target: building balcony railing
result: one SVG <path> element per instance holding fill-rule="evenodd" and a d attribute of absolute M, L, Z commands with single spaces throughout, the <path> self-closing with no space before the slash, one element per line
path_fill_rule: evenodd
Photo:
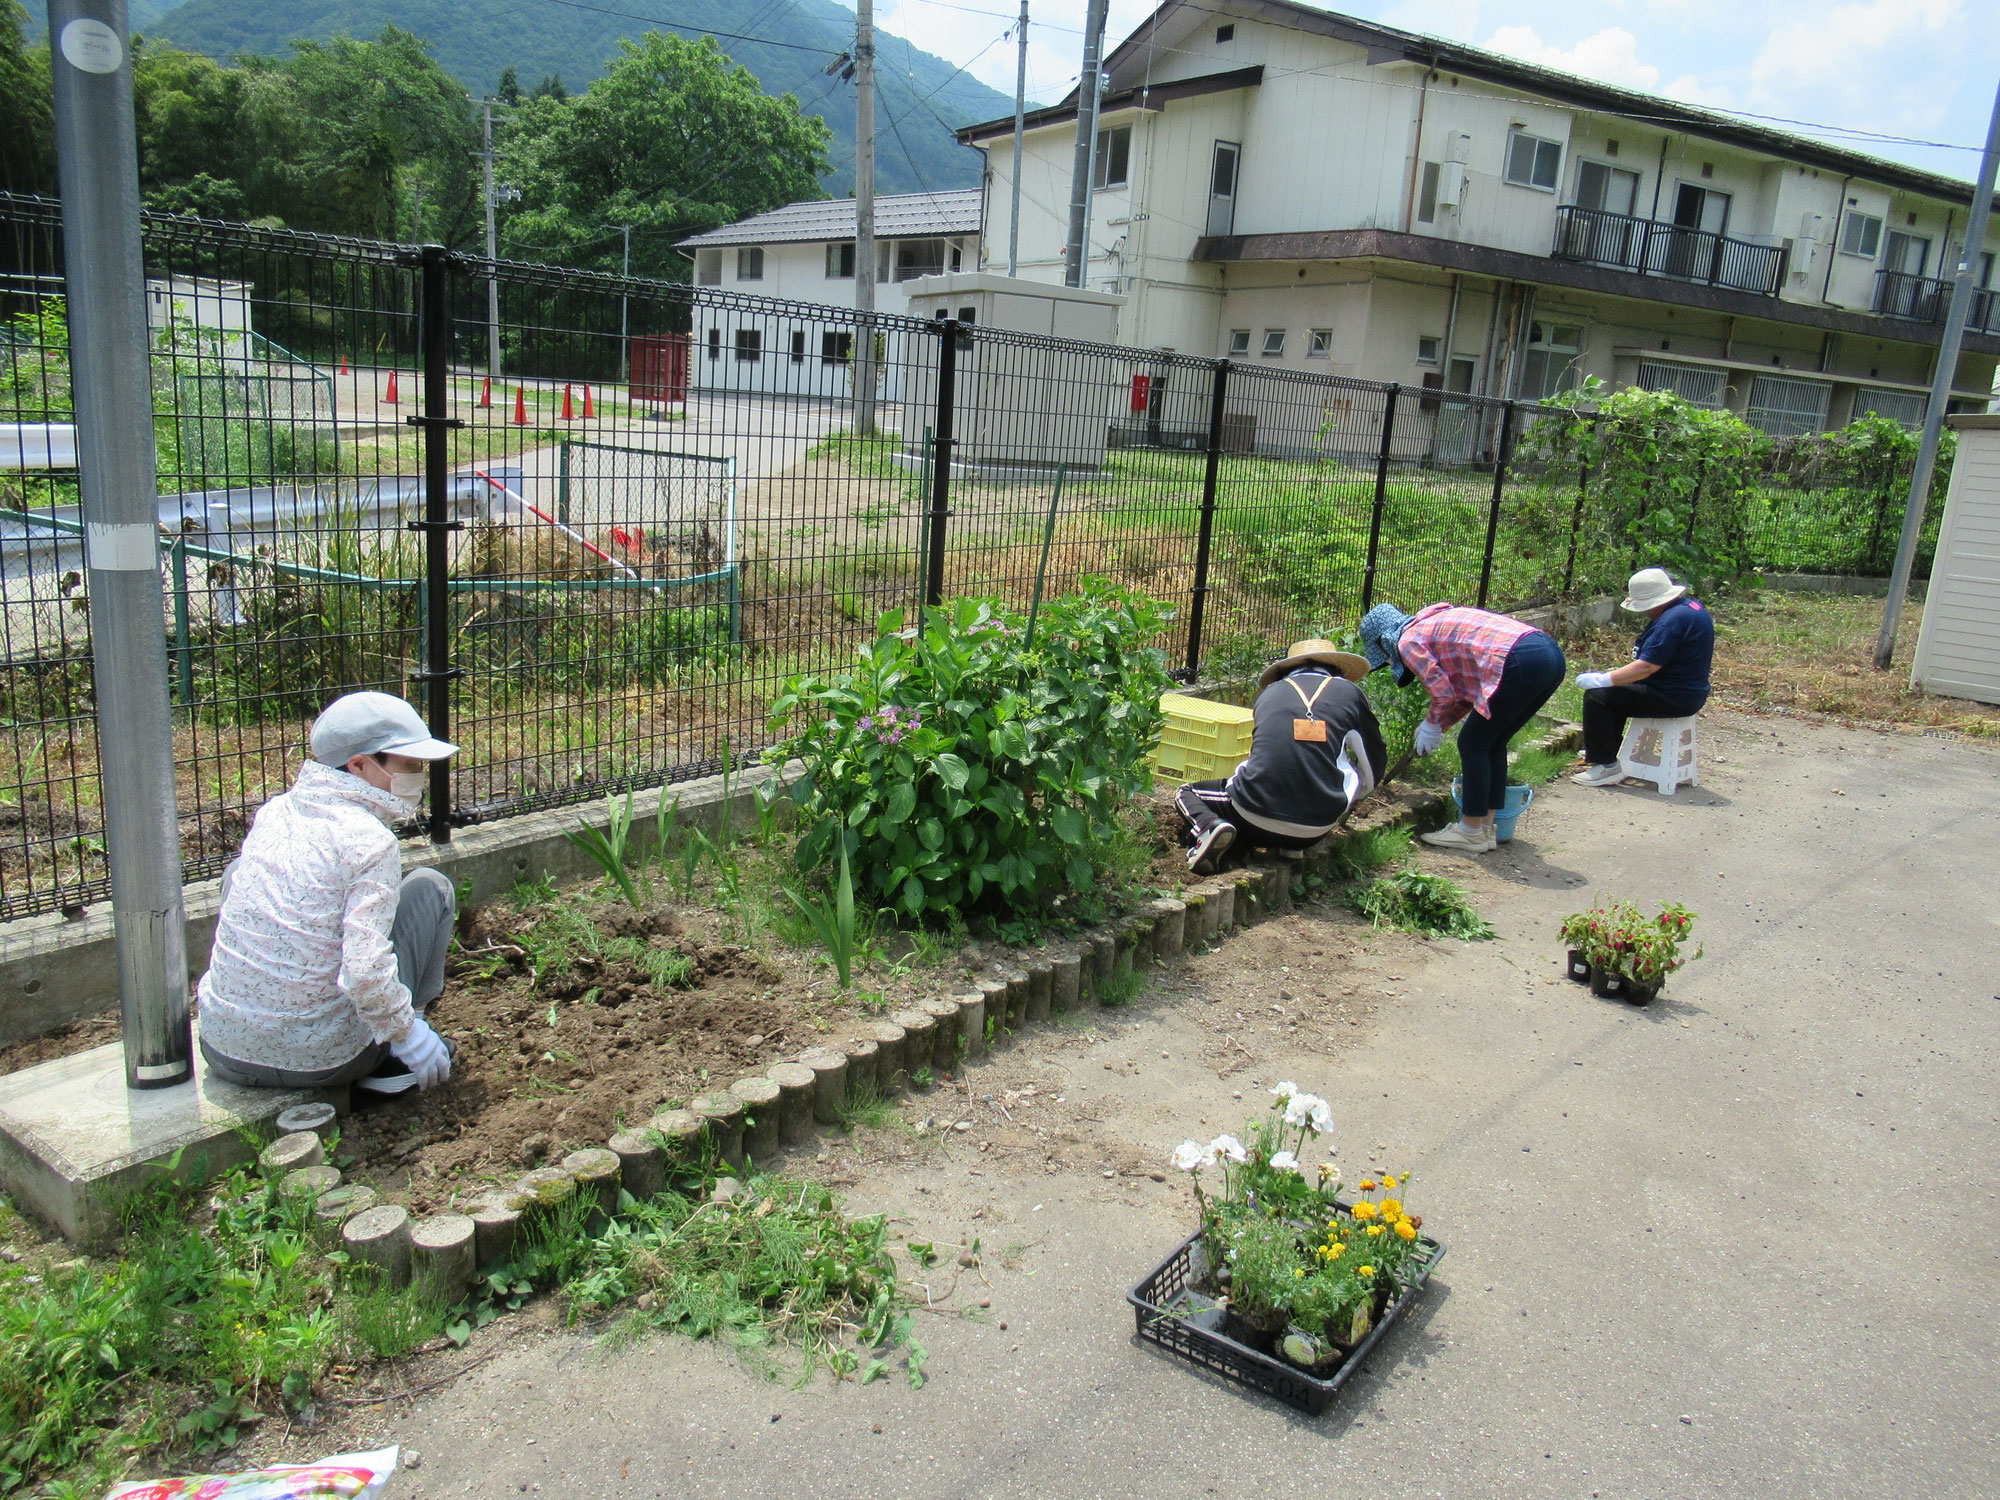
<path fill-rule="evenodd" d="M 1941 325 L 1946 318 L 1952 294 L 1952 281 L 1887 270 L 1877 271 L 1874 311 L 1880 315 Z M 2000 335 L 2000 296 L 1990 290 L 1977 289 L 1973 293 L 1967 316 L 1966 332 Z"/>
<path fill-rule="evenodd" d="M 1787 250 L 1782 246 L 1763 245 L 1709 231 L 1575 206 L 1561 206 L 1558 215 L 1552 254 L 1555 258 L 1771 296 L 1779 294 L 1787 266 Z"/>

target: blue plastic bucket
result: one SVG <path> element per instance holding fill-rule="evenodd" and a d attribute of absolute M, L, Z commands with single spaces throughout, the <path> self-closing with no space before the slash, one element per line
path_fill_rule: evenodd
<path fill-rule="evenodd" d="M 1534 800 L 1534 788 L 1521 784 L 1509 784 L 1503 805 L 1495 811 L 1495 829 L 1498 842 L 1512 841 L 1518 820 Z M 1463 780 L 1454 779 L 1451 790 L 1455 810 L 1463 817 L 1463 809 L 1459 801 Z"/>

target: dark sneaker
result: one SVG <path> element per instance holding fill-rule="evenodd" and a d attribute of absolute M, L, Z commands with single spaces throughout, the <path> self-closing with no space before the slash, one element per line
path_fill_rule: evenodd
<path fill-rule="evenodd" d="M 1218 821 L 1196 836 L 1194 844 L 1188 851 L 1187 860 L 1191 873 L 1200 874 L 1214 873 L 1233 841 L 1236 831 L 1232 824 Z"/>

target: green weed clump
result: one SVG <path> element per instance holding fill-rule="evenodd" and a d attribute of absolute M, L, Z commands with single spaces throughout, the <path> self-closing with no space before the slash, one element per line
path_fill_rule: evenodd
<path fill-rule="evenodd" d="M 1368 878 L 1379 870 L 1402 862 L 1409 854 L 1413 836 L 1410 828 L 1401 824 L 1364 830 L 1343 835 L 1330 846 L 1326 877 L 1336 881 L 1352 881 Z"/>
<path fill-rule="evenodd" d="M 1403 871 L 1352 890 L 1347 898 L 1351 906 L 1378 927 L 1386 926 L 1428 937 L 1449 937 L 1468 941 L 1490 939 L 1495 935 L 1492 927 L 1472 908 L 1463 889 L 1447 878 L 1419 871 Z"/>

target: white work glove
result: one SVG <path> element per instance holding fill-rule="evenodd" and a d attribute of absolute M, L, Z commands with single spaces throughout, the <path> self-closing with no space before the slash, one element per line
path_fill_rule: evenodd
<path fill-rule="evenodd" d="M 451 1056 L 445 1043 L 419 1014 L 403 1038 L 390 1044 L 391 1053 L 410 1070 L 420 1091 L 428 1090 L 447 1080 L 451 1071 Z"/>
<path fill-rule="evenodd" d="M 1434 722 L 1427 719 L 1417 727 L 1414 739 L 1414 751 L 1419 756 L 1428 756 L 1440 748 L 1444 737 L 1444 730 Z"/>
<path fill-rule="evenodd" d="M 1580 688 L 1586 690 L 1609 688 L 1614 684 L 1610 672 L 1592 672 L 1578 673 L 1575 684 Z"/>

